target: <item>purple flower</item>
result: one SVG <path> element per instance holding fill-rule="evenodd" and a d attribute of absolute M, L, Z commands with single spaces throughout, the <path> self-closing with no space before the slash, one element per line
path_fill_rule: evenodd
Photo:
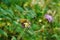
<path fill-rule="evenodd" d="M 51 15 L 47 14 L 45 14 L 45 18 L 50 22 L 54 21 L 53 20 L 53 17 Z"/>

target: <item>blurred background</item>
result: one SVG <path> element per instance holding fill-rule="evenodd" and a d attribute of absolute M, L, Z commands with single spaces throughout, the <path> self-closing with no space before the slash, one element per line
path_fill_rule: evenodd
<path fill-rule="evenodd" d="M 60 0 L 0 0 L 0 40 L 60 40 Z"/>

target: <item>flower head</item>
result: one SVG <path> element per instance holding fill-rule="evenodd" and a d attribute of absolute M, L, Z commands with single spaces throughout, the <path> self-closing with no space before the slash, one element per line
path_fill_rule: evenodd
<path fill-rule="evenodd" d="M 50 22 L 54 21 L 53 20 L 53 17 L 51 15 L 47 14 L 45 14 L 45 18 Z"/>
<path fill-rule="evenodd" d="M 30 22 L 29 20 L 25 19 L 20 19 L 20 23 L 21 23 L 23 28 L 30 28 L 31 23 Z"/>

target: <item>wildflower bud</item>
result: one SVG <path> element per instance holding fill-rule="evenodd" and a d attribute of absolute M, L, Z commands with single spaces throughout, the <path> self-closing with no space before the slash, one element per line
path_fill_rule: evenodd
<path fill-rule="evenodd" d="M 1 18 L 0 18 L 1 21 L 3 19 Z"/>
<path fill-rule="evenodd" d="M 42 22 L 42 20 L 39 20 L 39 22 Z"/>
<path fill-rule="evenodd" d="M 10 22 L 6 22 L 8 23 L 6 24 L 10 26 L 12 24 Z"/>

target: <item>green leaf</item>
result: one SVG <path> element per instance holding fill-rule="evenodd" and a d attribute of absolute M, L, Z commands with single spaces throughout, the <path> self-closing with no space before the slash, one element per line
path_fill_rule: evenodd
<path fill-rule="evenodd" d="M 39 13 L 41 12 L 41 9 L 39 5 L 37 3 L 34 7 L 36 12 Z"/>
<path fill-rule="evenodd" d="M 7 12 L 3 9 L 0 7 L 0 11 L 1 13 L 2 11 L 3 15 L 7 15 Z"/>
<path fill-rule="evenodd" d="M 39 30 L 40 28 L 37 24 L 33 24 L 32 27 L 33 30 Z"/>
<path fill-rule="evenodd" d="M 0 34 L 4 36 L 8 37 L 7 33 L 4 31 L 0 29 Z"/>
<path fill-rule="evenodd" d="M 26 15 L 27 19 L 31 19 L 35 17 L 36 17 L 36 13 L 32 10 L 28 10 L 27 14 Z"/>
<path fill-rule="evenodd" d="M 17 10 L 20 10 L 18 11 L 23 12 L 25 10 L 23 8 L 17 5 L 16 6 Z"/>
<path fill-rule="evenodd" d="M 11 40 L 17 40 L 16 37 L 13 36 Z"/>

